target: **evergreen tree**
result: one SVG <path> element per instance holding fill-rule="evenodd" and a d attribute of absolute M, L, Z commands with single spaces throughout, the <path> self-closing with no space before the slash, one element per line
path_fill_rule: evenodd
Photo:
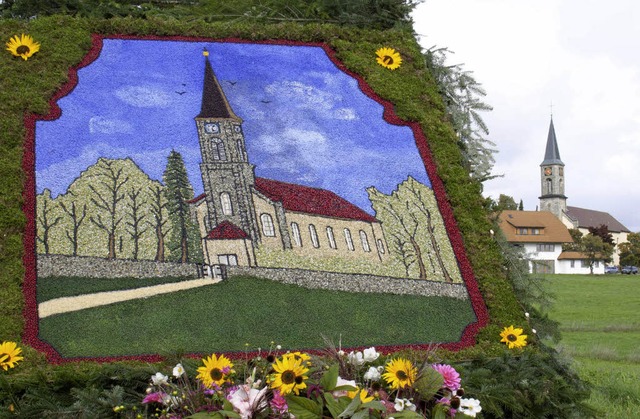
<path fill-rule="evenodd" d="M 171 231 L 167 243 L 167 247 L 169 251 L 169 259 L 183 263 L 203 261 L 202 253 L 197 224 L 191 219 L 189 205 L 187 201 L 194 198 L 194 193 L 188 177 L 185 165 L 181 154 L 172 149 L 168 157 L 167 165 L 163 175 L 167 205 L 171 227 Z"/>

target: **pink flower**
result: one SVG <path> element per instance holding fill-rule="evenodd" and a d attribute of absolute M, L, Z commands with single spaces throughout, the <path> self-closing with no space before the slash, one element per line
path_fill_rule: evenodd
<path fill-rule="evenodd" d="M 164 398 L 167 394 L 160 392 L 149 393 L 142 401 L 143 404 L 152 403 L 158 403 L 163 404 L 164 402 Z"/>
<path fill-rule="evenodd" d="M 444 380 L 444 386 L 451 390 L 451 391 L 455 391 L 459 389 L 461 380 L 458 372 L 454 368 L 449 365 L 445 364 L 433 364 L 432 368 L 441 374 Z"/>
<path fill-rule="evenodd" d="M 273 397 L 270 402 L 270 406 L 273 411 L 279 414 L 285 414 L 288 410 L 288 406 L 286 400 L 280 393 L 278 390 L 274 390 Z"/>

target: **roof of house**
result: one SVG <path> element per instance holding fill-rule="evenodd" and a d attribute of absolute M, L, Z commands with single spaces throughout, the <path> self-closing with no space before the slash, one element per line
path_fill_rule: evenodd
<path fill-rule="evenodd" d="M 334 193 L 328 190 L 283 182 L 274 180 L 257 177 L 255 180 L 255 189 L 271 200 L 277 202 L 281 202 L 285 210 L 291 211 L 337 218 L 348 219 L 370 222 L 377 222 L 377 219 L 363 210 Z"/>
<path fill-rule="evenodd" d="M 586 254 L 581 252 L 573 251 L 564 251 L 558 256 L 558 260 L 588 260 L 589 256 Z"/>
<path fill-rule="evenodd" d="M 552 118 L 551 118 L 546 146 L 545 154 L 544 159 L 541 165 L 551 165 L 555 164 L 564 166 L 564 164 L 561 160 L 554 127 Z"/>
<path fill-rule="evenodd" d="M 547 211 L 525 211 L 505 210 L 500 213 L 499 218 L 499 225 L 508 242 L 521 243 L 571 243 L 573 241 L 566 226 L 552 213 Z M 524 228 L 531 229 L 535 228 L 539 229 L 539 234 L 531 234 L 531 230 L 526 234 L 518 234 L 518 228 Z"/>
<path fill-rule="evenodd" d="M 232 223 L 225 220 L 219 224 L 207 234 L 206 238 L 209 239 L 228 240 L 249 238 L 249 235 L 243 230 Z"/>
<path fill-rule="evenodd" d="M 605 224 L 610 232 L 629 232 L 631 231 L 607 212 L 598 211 L 576 207 L 568 206 L 566 213 L 569 217 L 577 221 L 580 228 L 598 227 Z"/>

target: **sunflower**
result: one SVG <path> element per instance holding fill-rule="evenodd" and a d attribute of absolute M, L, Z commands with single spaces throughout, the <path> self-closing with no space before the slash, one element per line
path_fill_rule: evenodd
<path fill-rule="evenodd" d="M 21 352 L 21 348 L 17 347 L 17 343 L 8 341 L 0 343 L 0 365 L 5 371 L 10 368 L 14 368 L 17 362 L 23 360 L 23 356 L 20 356 Z"/>
<path fill-rule="evenodd" d="M 217 357 L 214 353 L 210 356 L 203 360 L 204 366 L 197 369 L 198 373 L 197 377 L 203 384 L 206 387 L 220 386 L 227 381 L 229 375 L 236 372 L 232 369 L 233 365 L 230 360 L 223 355 Z"/>
<path fill-rule="evenodd" d="M 411 386 L 415 380 L 417 375 L 417 370 L 410 361 L 402 358 L 394 359 L 388 362 L 385 367 L 385 372 L 382 376 L 391 386 L 392 389 L 399 389 L 407 386 Z"/>
<path fill-rule="evenodd" d="M 374 400 L 374 397 L 370 395 L 366 389 L 361 389 L 358 387 L 356 387 L 356 390 L 347 392 L 347 396 L 352 399 L 354 399 L 358 394 L 360 398 L 360 399 L 362 403 L 366 403 Z"/>
<path fill-rule="evenodd" d="M 278 359 L 272 365 L 274 372 L 269 378 L 271 388 L 279 390 L 280 394 L 285 395 L 293 392 L 298 395 L 299 391 L 307 387 L 304 381 L 309 377 L 305 374 L 310 370 L 303 365 L 304 362 L 302 358 L 298 359 L 291 354 L 285 354 L 282 358 L 282 360 Z"/>
<path fill-rule="evenodd" d="M 500 335 L 502 337 L 501 342 L 506 343 L 509 349 L 523 347 L 527 345 L 526 340 L 528 336 L 523 334 L 523 329 L 519 328 L 514 328 L 512 324 L 511 326 L 504 328 Z"/>
<path fill-rule="evenodd" d="M 39 51 L 40 47 L 39 43 L 34 41 L 34 40 L 30 35 L 26 35 L 22 34 L 19 38 L 17 34 L 6 43 L 7 49 L 13 55 L 17 57 L 22 57 L 25 61 L 34 54 Z"/>
<path fill-rule="evenodd" d="M 400 66 L 402 62 L 402 58 L 398 52 L 391 48 L 384 47 L 377 50 L 376 53 L 377 58 L 376 59 L 377 63 L 382 66 L 391 70 L 394 70 Z"/>

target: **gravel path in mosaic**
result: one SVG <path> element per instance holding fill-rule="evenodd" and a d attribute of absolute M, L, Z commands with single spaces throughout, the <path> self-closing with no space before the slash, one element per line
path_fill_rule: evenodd
<path fill-rule="evenodd" d="M 198 279 L 145 287 L 127 290 L 102 292 L 77 296 L 58 298 L 43 302 L 38 305 L 39 318 L 44 318 L 53 315 L 95 307 L 101 306 L 134 299 L 145 298 L 157 295 L 215 284 L 219 282 L 219 279 Z"/>

